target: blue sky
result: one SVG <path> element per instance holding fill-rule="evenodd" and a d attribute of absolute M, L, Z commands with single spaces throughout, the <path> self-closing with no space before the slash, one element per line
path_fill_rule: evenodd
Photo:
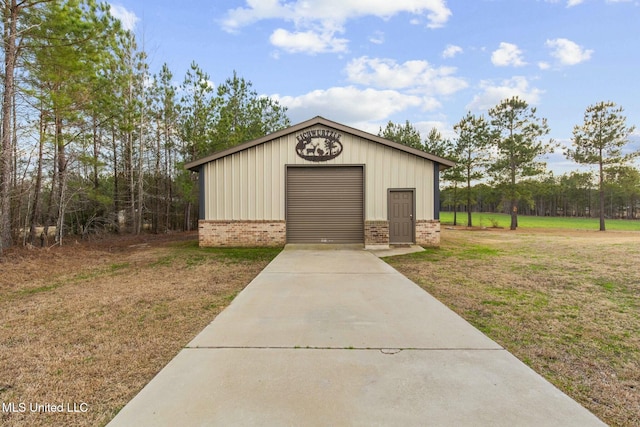
<path fill-rule="evenodd" d="M 582 123 L 586 106 L 609 99 L 624 107 L 628 125 L 640 125 L 640 0 L 268 0 L 119 0 L 111 2 L 113 14 L 135 31 L 139 43 L 148 53 L 153 73 L 167 62 L 179 85 L 192 60 L 198 63 L 216 85 L 235 72 L 253 83 L 254 89 L 285 104 L 293 124 L 318 115 L 376 134 L 389 120 L 402 124 L 407 119 L 425 135 L 434 126 L 448 137 L 455 137 L 453 126 L 469 111 L 481 115 L 507 97 L 518 95 L 537 108 L 539 117 L 548 118 L 552 138 L 564 145 L 570 144 L 573 126 Z M 546 160 L 556 173 L 578 169 L 558 152 Z M 640 131 L 634 131 L 634 146 L 640 147 Z"/>

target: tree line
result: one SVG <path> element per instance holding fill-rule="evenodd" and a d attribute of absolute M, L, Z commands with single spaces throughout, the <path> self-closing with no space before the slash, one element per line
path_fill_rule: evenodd
<path fill-rule="evenodd" d="M 184 170 L 183 163 L 290 126 L 285 107 L 274 100 L 257 94 L 251 82 L 235 73 L 216 86 L 195 61 L 178 79 L 165 63 L 156 74 L 151 72 L 145 50 L 139 46 L 134 35 L 110 14 L 110 5 L 92 0 L 0 0 L 2 35 L 0 170 L 0 251 L 15 244 L 62 244 L 66 234 L 86 235 L 103 232 L 139 233 L 146 229 L 156 233 L 194 229 L 197 224 L 197 187 L 194 174 Z M 452 159 L 458 165 L 444 172 L 443 206 L 457 211 L 463 207 L 468 213 L 468 225 L 472 224 L 470 212 L 474 209 L 504 209 L 512 213 L 512 229 L 517 226 L 517 213 L 600 215 L 603 230 L 605 216 L 637 216 L 638 172 L 630 161 L 639 154 L 624 149 L 634 128 L 627 126 L 621 108 L 610 102 L 601 102 L 586 109 L 584 123 L 574 128 L 573 147 L 565 155 L 579 163 L 596 166 L 595 174 L 549 177 L 540 158 L 554 148 L 554 143 L 543 139 L 550 132 L 545 119 L 538 117 L 535 109 L 516 97 L 502 101 L 484 117 L 468 114 L 454 127 L 457 137 L 449 142 L 433 129 L 424 140 L 409 122 L 402 125 L 390 123 L 379 135 Z"/>
<path fill-rule="evenodd" d="M 215 87 L 209 75 L 194 62 L 178 84 L 166 63 L 157 73 L 151 73 L 146 53 L 138 44 L 133 33 L 122 28 L 121 22 L 111 15 L 109 5 L 91 0 L 1 0 L 2 22 L 2 90 L 0 166 L 0 251 L 15 244 L 62 244 L 64 236 L 71 233 L 81 235 L 106 231 L 140 233 L 144 228 L 156 233 L 193 229 L 197 224 L 197 191 L 195 177 L 183 168 L 183 163 L 289 126 L 286 109 L 275 100 L 257 95 L 250 82 L 235 73 Z"/>
<path fill-rule="evenodd" d="M 538 116 L 535 108 L 516 96 L 502 101 L 488 112 L 488 117 L 469 113 L 453 126 L 457 137 L 448 141 L 434 128 L 423 141 L 417 129 L 408 121 L 403 124 L 390 123 L 378 132 L 380 136 L 447 158 L 455 162 L 455 166 L 444 171 L 442 177 L 446 185 L 441 194 L 441 207 L 453 211 L 456 225 L 458 210 L 466 210 L 467 226 L 472 227 L 472 210 L 492 212 L 500 211 L 510 213 L 512 230 L 518 227 L 518 213 L 537 215 L 600 217 L 600 231 L 606 230 L 605 218 L 638 218 L 640 206 L 640 171 L 633 161 L 640 155 L 640 151 L 631 150 L 628 140 L 635 128 L 627 125 L 622 108 L 611 101 L 599 102 L 586 108 L 583 123 L 573 126 L 572 147 L 565 150 L 564 155 L 577 164 L 592 166 L 594 170 L 587 172 L 575 171 L 556 177 L 547 170 L 543 157 L 559 147 L 554 141 L 545 139 L 550 130 L 546 119 Z"/>

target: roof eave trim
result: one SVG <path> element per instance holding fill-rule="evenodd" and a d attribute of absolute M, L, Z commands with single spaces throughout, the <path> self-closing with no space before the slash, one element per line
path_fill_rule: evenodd
<path fill-rule="evenodd" d="M 383 138 L 379 136 L 326 119 L 320 116 L 316 117 L 287 128 L 277 131 L 254 140 L 249 141 L 228 149 L 217 152 L 202 158 L 185 164 L 185 168 L 192 171 L 198 171 L 199 167 L 204 164 L 233 154 L 253 147 L 261 144 L 315 125 L 322 125 L 340 130 L 383 145 L 421 157 L 439 164 L 440 170 L 446 169 L 456 164 L 447 159 Z"/>

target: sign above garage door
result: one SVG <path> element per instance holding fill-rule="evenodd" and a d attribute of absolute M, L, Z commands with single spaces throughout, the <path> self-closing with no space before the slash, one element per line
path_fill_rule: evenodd
<path fill-rule="evenodd" d="M 343 135 L 331 129 L 312 129 L 301 132 L 296 135 L 297 142 L 296 147 L 296 152 L 299 157 L 314 162 L 322 162 L 334 159 L 340 155 L 343 150 L 343 146 L 340 140 Z"/>

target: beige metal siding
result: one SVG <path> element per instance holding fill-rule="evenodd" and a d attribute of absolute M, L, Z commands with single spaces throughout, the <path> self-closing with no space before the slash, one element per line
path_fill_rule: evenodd
<path fill-rule="evenodd" d="M 268 142 L 208 163 L 204 167 L 206 187 L 205 204 L 205 219 L 216 220 L 285 220 L 285 177 L 287 165 L 319 165 L 296 156 L 296 134 L 289 134 Z M 387 188 L 416 188 L 416 219 L 433 219 L 434 205 L 433 172 L 434 162 L 349 134 L 343 134 L 341 139 L 344 149 L 340 156 L 321 164 L 325 166 L 338 165 L 365 165 L 365 220 L 387 220 Z"/>
<path fill-rule="evenodd" d="M 288 243 L 362 243 L 364 239 L 363 204 L 363 167 L 328 167 L 288 167 L 287 172 L 286 190 L 287 194 L 286 225 Z"/>

